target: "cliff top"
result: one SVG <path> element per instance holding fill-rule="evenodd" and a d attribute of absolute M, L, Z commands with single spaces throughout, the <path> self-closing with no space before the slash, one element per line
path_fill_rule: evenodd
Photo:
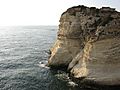
<path fill-rule="evenodd" d="M 101 12 L 114 13 L 112 12 L 116 13 L 120 13 L 114 9 L 116 8 L 104 7 L 103 7 L 99 9 L 95 7 L 89 7 L 82 5 L 77 5 L 79 6 L 74 6 L 70 8 L 68 8 L 65 12 L 64 11 L 62 15 L 68 12 L 69 13 L 73 13 L 73 16 L 75 12 L 81 12 L 85 13 L 85 11 L 88 12 L 95 11 L 93 13 L 97 12 L 97 13 Z"/>

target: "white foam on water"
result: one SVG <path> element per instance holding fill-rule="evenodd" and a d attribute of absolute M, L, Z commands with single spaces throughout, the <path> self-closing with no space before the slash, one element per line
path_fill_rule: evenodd
<path fill-rule="evenodd" d="M 40 67 L 49 69 L 50 68 L 46 65 L 47 63 L 47 61 L 42 61 L 38 63 L 40 64 L 39 65 Z"/>
<path fill-rule="evenodd" d="M 69 82 L 68 80 L 68 84 L 67 82 L 68 86 L 70 86 L 74 87 L 79 85 L 74 82 L 70 80 Z"/>

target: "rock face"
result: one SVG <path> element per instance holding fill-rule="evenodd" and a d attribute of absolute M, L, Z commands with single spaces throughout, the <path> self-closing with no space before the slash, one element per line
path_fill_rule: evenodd
<path fill-rule="evenodd" d="M 94 7 L 76 6 L 76 7 L 69 8 L 68 10 L 61 15 L 59 28 L 57 40 L 53 47 L 52 49 L 51 47 L 51 55 L 48 61 L 48 65 L 52 67 L 53 66 L 58 67 L 67 66 L 71 74 L 76 78 L 85 78 L 80 81 L 85 83 L 89 82 L 87 81 L 98 83 L 96 84 L 105 85 L 120 85 L 120 12 L 116 12 L 114 8 L 104 7 L 98 9 Z"/>

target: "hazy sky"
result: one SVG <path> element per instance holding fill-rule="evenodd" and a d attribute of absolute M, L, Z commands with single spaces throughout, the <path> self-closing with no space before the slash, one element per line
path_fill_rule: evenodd
<path fill-rule="evenodd" d="M 0 0 L 0 26 L 5 26 L 22 25 L 57 25 L 59 24 L 59 20 L 61 13 L 65 11 L 67 8 L 78 5 L 95 6 L 99 8 L 103 6 L 109 6 L 115 8 L 119 11 L 120 11 L 120 0 Z"/>

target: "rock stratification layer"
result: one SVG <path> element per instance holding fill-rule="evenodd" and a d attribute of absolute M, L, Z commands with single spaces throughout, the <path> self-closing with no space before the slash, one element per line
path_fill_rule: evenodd
<path fill-rule="evenodd" d="M 68 70 L 70 70 L 70 73 L 76 78 L 84 78 L 81 82 L 86 82 L 91 81 L 101 85 L 101 84 L 106 85 L 120 85 L 120 13 L 116 11 L 115 10 L 114 8 L 104 7 L 98 9 L 94 7 L 77 6 L 75 7 L 69 8 L 68 10 L 61 15 L 59 28 L 57 40 L 53 47 L 52 49 L 51 47 L 51 55 L 48 62 L 48 65 L 52 67 L 53 66 L 57 67 L 68 66 Z"/>

